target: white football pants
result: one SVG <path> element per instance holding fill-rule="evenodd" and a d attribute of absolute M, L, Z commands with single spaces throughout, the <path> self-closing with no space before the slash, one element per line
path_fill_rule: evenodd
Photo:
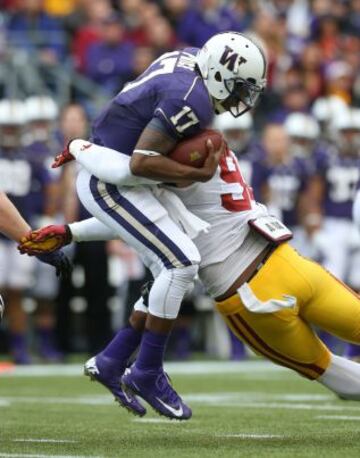
<path fill-rule="evenodd" d="M 189 237 L 171 220 L 166 210 L 153 195 L 150 186 L 122 187 L 104 183 L 94 176 L 89 174 L 86 170 L 81 170 L 77 180 L 77 190 L 79 198 L 87 210 L 96 218 L 108 228 L 104 232 L 107 239 L 113 233 L 117 238 L 121 239 L 137 251 L 145 265 L 152 271 L 155 281 L 149 296 L 149 311 L 152 315 L 169 319 L 175 319 L 178 314 L 183 297 L 195 278 L 200 261 L 200 255 L 196 247 Z"/>

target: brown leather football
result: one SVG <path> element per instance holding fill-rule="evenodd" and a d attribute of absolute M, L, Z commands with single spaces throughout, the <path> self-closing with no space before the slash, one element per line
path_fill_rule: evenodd
<path fill-rule="evenodd" d="M 175 148 L 168 156 L 171 159 L 182 164 L 198 168 L 202 167 L 208 154 L 207 146 L 206 145 L 207 139 L 211 140 L 214 146 L 215 150 L 219 148 L 223 139 L 221 132 L 215 130 L 207 129 L 194 136 L 181 141 L 177 144 Z"/>

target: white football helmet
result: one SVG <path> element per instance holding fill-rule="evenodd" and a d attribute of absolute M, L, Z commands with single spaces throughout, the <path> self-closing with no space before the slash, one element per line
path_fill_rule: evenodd
<path fill-rule="evenodd" d="M 313 116 L 300 112 L 294 112 L 287 116 L 284 125 L 286 131 L 290 138 L 292 155 L 293 154 L 298 157 L 307 157 L 313 152 L 315 143 L 319 138 L 320 134 L 320 129 L 319 124 Z"/>
<path fill-rule="evenodd" d="M 254 107 L 259 97 L 266 85 L 266 59 L 263 51 L 256 43 L 242 34 L 235 32 L 226 32 L 213 35 L 199 51 L 196 57 L 197 65 L 208 91 L 214 102 L 214 108 L 217 113 L 228 111 L 236 118 Z"/>
<path fill-rule="evenodd" d="M 253 125 L 253 120 L 251 114 L 247 112 L 240 117 L 233 117 L 228 111 L 218 116 L 216 116 L 212 127 L 222 132 L 229 147 L 235 154 L 240 153 L 249 143 L 251 138 Z"/>
<path fill-rule="evenodd" d="M 341 154 L 360 155 L 360 109 L 347 108 L 346 109 L 338 112 L 336 116 L 333 117 L 331 124 L 333 134 L 333 138 L 338 147 Z"/>
<path fill-rule="evenodd" d="M 20 100 L 10 99 L 0 100 L 0 144 L 2 147 L 11 149 L 16 148 L 22 145 L 24 138 L 24 129 L 26 120 L 24 103 Z"/>
<path fill-rule="evenodd" d="M 318 122 L 311 116 L 300 112 L 296 112 L 289 115 L 286 119 L 284 125 L 285 129 L 290 137 L 297 138 L 302 138 L 314 141 L 319 137 L 320 133 L 320 128 Z"/>
<path fill-rule="evenodd" d="M 56 103 L 52 98 L 48 96 L 43 95 L 41 96 L 32 96 L 26 99 L 25 103 L 26 109 L 26 116 L 28 122 L 41 121 L 55 121 L 58 115 L 59 111 L 58 107 Z"/>
<path fill-rule="evenodd" d="M 9 99 L 0 100 L 0 126 L 17 126 L 24 125 L 26 121 L 25 110 L 24 104 L 21 100 Z"/>
<path fill-rule="evenodd" d="M 54 123 L 58 116 L 59 110 L 57 104 L 51 97 L 44 95 L 40 96 L 30 96 L 25 102 L 26 113 L 27 121 L 30 125 L 29 136 L 28 140 L 30 143 L 34 141 L 43 142 L 47 142 L 51 137 L 51 133 Z"/>

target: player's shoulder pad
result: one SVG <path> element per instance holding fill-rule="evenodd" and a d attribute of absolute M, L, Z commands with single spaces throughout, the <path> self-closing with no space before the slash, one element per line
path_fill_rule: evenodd
<path fill-rule="evenodd" d="M 155 110 L 155 117 L 158 117 L 164 124 L 169 134 L 177 138 L 180 138 L 192 136 L 209 126 L 213 117 L 213 107 L 209 96 L 200 76 L 195 75 L 187 86 L 183 87 L 181 91 L 176 91 L 171 98 L 164 98 Z"/>

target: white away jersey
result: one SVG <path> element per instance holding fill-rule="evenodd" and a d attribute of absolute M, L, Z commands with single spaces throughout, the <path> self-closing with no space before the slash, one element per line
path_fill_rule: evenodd
<path fill-rule="evenodd" d="M 169 187 L 183 202 L 188 210 L 211 225 L 208 233 L 201 233 L 194 240 L 202 259 L 201 264 L 202 268 L 211 264 L 218 263 L 226 259 L 238 248 L 242 245 L 250 230 L 247 222 L 251 219 L 268 214 L 266 207 L 256 202 L 253 197 L 251 188 L 245 182 L 242 176 L 237 159 L 231 151 L 227 151 L 226 155 L 221 159 L 218 169 L 212 179 L 205 183 L 195 183 L 183 188 Z"/>

